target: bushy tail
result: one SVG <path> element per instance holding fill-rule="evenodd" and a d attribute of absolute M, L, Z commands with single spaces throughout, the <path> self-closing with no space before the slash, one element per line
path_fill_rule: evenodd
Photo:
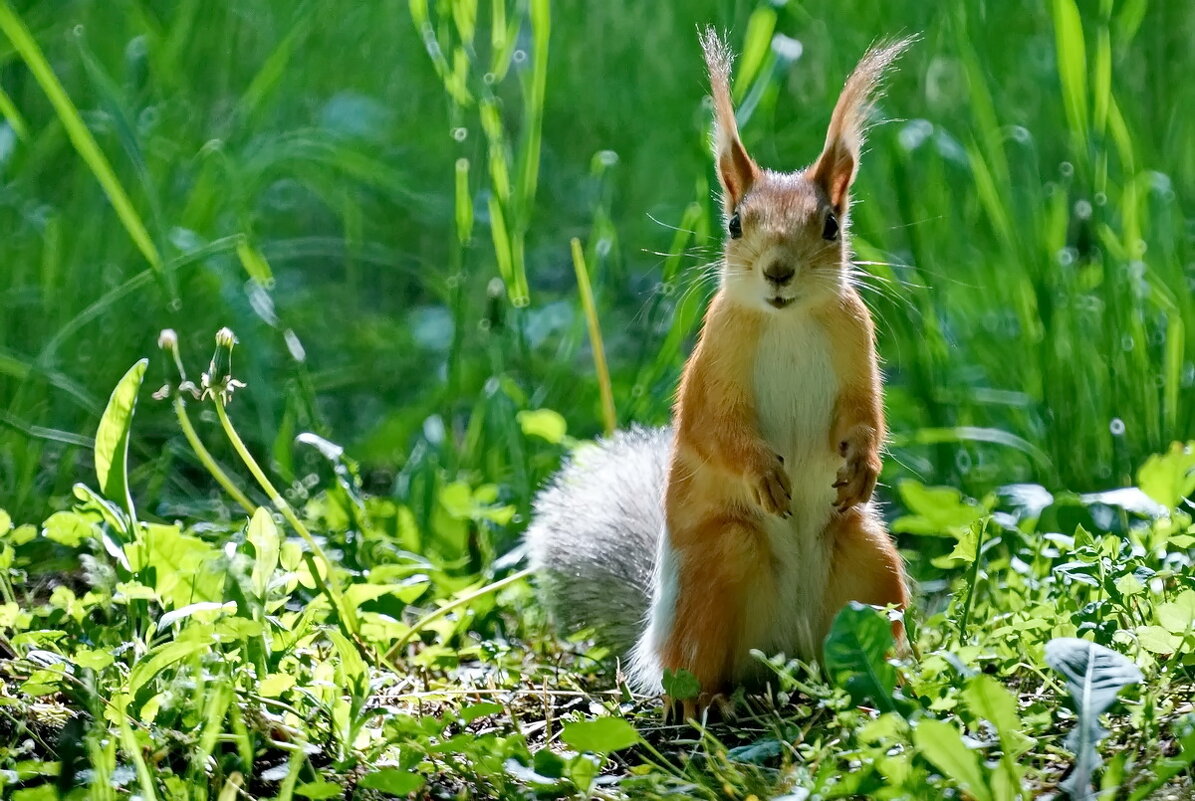
<path fill-rule="evenodd" d="M 593 627 L 600 642 L 626 655 L 642 632 L 652 595 L 651 580 L 658 540 L 664 528 L 663 489 L 673 436 L 671 430 L 634 428 L 579 450 L 535 500 L 533 520 L 526 535 L 531 565 L 536 571 L 541 589 L 554 619 L 567 632 Z"/>

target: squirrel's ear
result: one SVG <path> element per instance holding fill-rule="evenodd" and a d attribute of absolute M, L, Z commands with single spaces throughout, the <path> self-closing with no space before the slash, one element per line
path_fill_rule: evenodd
<path fill-rule="evenodd" d="M 747 153 L 740 140 L 730 93 L 729 80 L 733 57 L 729 48 L 713 28 L 709 27 L 699 36 L 709 74 L 715 114 L 715 125 L 713 146 L 718 175 L 724 191 L 724 203 L 728 214 L 732 213 L 757 178 L 759 169 Z"/>
<path fill-rule="evenodd" d="M 846 81 L 832 115 L 823 151 L 808 173 L 809 177 L 826 191 L 832 205 L 840 215 L 845 211 L 850 187 L 855 177 L 866 130 L 867 119 L 873 107 L 884 72 L 916 38 L 910 37 L 874 46 L 867 52 Z"/>

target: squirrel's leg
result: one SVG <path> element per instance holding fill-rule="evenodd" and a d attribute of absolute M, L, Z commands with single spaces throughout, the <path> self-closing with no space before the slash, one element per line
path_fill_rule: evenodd
<path fill-rule="evenodd" d="M 866 507 L 853 507 L 844 512 L 833 516 L 827 527 L 826 536 L 832 544 L 831 570 L 826 592 L 824 630 L 828 631 L 834 617 L 851 601 L 880 606 L 895 605 L 899 610 L 907 608 L 909 599 L 903 562 L 882 523 Z M 903 621 L 893 621 L 893 630 L 898 652 L 907 649 Z"/>
<path fill-rule="evenodd" d="M 682 702 L 683 714 L 689 718 L 714 703 L 729 686 L 742 644 L 742 635 L 749 592 L 759 581 L 757 576 L 768 560 L 765 535 L 752 520 L 722 513 L 670 531 L 670 547 L 674 548 L 676 576 L 676 600 L 671 629 L 664 641 L 660 656 L 661 667 L 688 670 L 700 683 L 701 693 L 698 698 Z M 672 704 L 666 698 L 666 709 Z"/>

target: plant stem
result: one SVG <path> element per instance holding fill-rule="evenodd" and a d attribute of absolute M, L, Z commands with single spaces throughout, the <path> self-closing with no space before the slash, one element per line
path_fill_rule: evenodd
<path fill-rule="evenodd" d="M 573 238 L 570 243 L 573 261 L 583 308 L 586 317 L 601 401 L 605 432 L 607 436 L 613 435 L 617 422 L 610 377 L 605 355 L 603 340 L 583 251 L 579 239 Z"/>
<path fill-rule="evenodd" d="M 328 577 L 328 581 L 316 581 L 321 585 L 329 599 L 347 636 L 357 642 L 356 617 L 344 604 L 342 596 L 333 579 L 333 565 L 321 547 L 264 473 L 239 436 L 227 415 L 223 398 L 217 392 L 214 397 L 214 403 L 220 423 L 237 453 L 270 500 L 296 532 L 304 539 L 315 558 L 321 562 Z"/>
<path fill-rule="evenodd" d="M 968 631 L 969 621 L 975 589 L 978 579 L 981 553 L 988 524 L 989 518 L 985 518 L 980 525 L 975 548 L 975 553 L 961 620 L 960 619 L 959 640 L 960 646 L 965 644 Z"/>
<path fill-rule="evenodd" d="M 385 656 L 387 660 L 391 659 L 418 633 L 450 611 L 473 601 L 488 594 L 495 592 L 531 575 L 534 570 L 526 568 L 500 580 L 493 582 L 448 603 L 429 613 L 414 623 L 409 631 L 392 646 Z"/>
<path fill-rule="evenodd" d="M 183 399 L 176 393 L 172 401 L 176 415 L 184 435 L 195 454 L 202 464 L 221 486 L 248 514 L 252 515 L 256 509 L 256 505 L 233 483 L 231 479 L 216 462 L 199 438 L 189 418 Z"/>

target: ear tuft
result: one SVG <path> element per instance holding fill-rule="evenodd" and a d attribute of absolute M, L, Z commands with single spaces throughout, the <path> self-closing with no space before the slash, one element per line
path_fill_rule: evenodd
<path fill-rule="evenodd" d="M 715 114 L 713 146 L 718 175 L 724 191 L 724 204 L 727 214 L 732 213 L 757 178 L 758 167 L 747 153 L 740 140 L 731 99 L 729 82 L 733 56 L 727 44 L 711 25 L 700 34 L 700 41 L 709 75 Z"/>
<path fill-rule="evenodd" d="M 850 187 L 854 180 L 870 114 L 879 95 L 881 82 L 887 69 L 918 37 L 913 36 L 872 45 L 846 81 L 832 115 L 823 151 L 816 162 L 809 170 L 810 178 L 825 189 L 832 205 L 841 214 L 845 212 Z"/>

